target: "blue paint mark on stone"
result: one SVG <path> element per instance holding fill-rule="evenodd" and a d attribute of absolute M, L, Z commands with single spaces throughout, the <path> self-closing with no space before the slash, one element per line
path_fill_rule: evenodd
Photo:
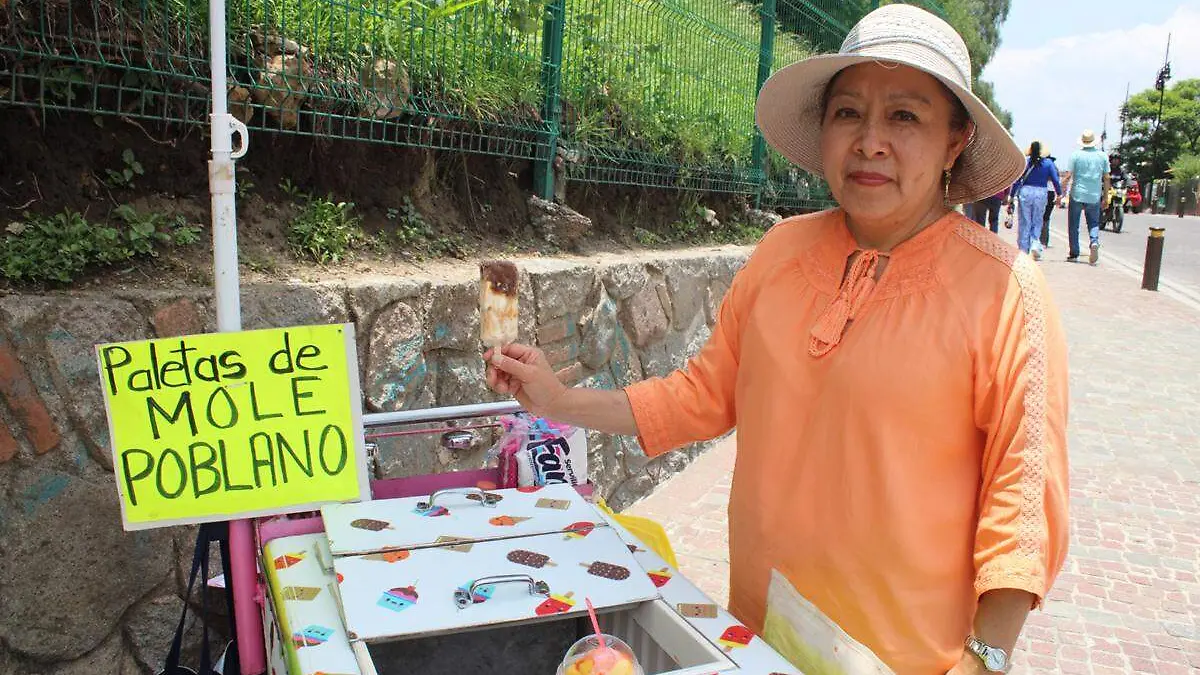
<path fill-rule="evenodd" d="M 32 515 L 37 508 L 45 504 L 59 495 L 70 485 L 70 478 L 63 474 L 50 474 L 42 477 L 35 483 L 22 492 L 20 500 L 26 515 Z"/>
<path fill-rule="evenodd" d="M 448 325 L 439 323 L 435 326 L 434 333 L 434 340 L 442 340 L 446 338 L 450 333 L 450 329 Z"/>

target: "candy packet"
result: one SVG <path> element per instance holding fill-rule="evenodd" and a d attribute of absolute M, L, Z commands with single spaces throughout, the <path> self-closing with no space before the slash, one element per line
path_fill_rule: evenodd
<path fill-rule="evenodd" d="M 504 431 L 500 439 L 488 452 L 489 465 L 497 466 L 500 470 L 501 487 L 526 487 L 559 484 L 579 485 L 588 482 L 587 463 L 587 439 L 585 430 L 524 414 L 503 416 L 499 421 Z"/>

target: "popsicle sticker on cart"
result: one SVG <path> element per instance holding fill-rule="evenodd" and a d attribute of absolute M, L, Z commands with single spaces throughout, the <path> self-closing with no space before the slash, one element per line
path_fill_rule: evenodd
<path fill-rule="evenodd" d="M 306 555 L 306 552 L 301 551 L 293 553 L 286 553 L 276 557 L 273 561 L 273 565 L 276 570 L 280 570 L 292 567 L 303 561 Z"/>
<path fill-rule="evenodd" d="M 573 598 L 574 594 L 572 591 L 562 595 L 553 594 L 535 608 L 535 615 L 540 616 L 547 616 L 569 612 L 575 606 L 576 602 Z"/>
<path fill-rule="evenodd" d="M 589 574 L 601 578 L 617 581 L 621 581 L 630 578 L 630 572 L 628 568 L 622 566 L 600 561 L 589 563 L 580 563 L 581 566 L 586 567 Z"/>
<path fill-rule="evenodd" d="M 695 619 L 699 618 L 712 619 L 718 617 L 718 606 L 711 603 L 678 603 L 677 609 L 682 617 Z"/>
<path fill-rule="evenodd" d="M 672 578 L 673 574 L 670 568 L 664 567 L 657 570 L 648 572 L 648 576 L 656 588 L 661 588 L 667 584 Z"/>
<path fill-rule="evenodd" d="M 595 530 L 596 524 L 588 521 L 580 521 L 568 525 L 564 530 L 566 534 L 565 540 L 580 539 L 584 538 Z"/>
<path fill-rule="evenodd" d="M 517 549 L 512 551 L 507 555 L 507 559 L 513 563 L 537 569 L 547 566 L 553 567 L 557 565 L 547 555 L 523 549 Z"/>
<path fill-rule="evenodd" d="M 361 518 L 353 521 L 349 524 L 353 528 L 376 532 L 383 530 L 394 530 L 393 526 L 389 523 L 385 521 L 367 518 Z"/>
<path fill-rule="evenodd" d="M 539 498 L 535 504 L 535 508 L 562 510 L 568 510 L 571 504 L 570 500 L 546 498 Z"/>
<path fill-rule="evenodd" d="M 731 652 L 737 648 L 746 647 L 753 639 L 754 635 L 747 627 L 740 625 L 733 625 L 726 629 L 722 634 L 718 640 L 718 645 L 726 652 Z"/>

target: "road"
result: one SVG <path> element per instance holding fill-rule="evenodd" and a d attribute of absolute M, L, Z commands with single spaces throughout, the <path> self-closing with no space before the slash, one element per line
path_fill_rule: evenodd
<path fill-rule="evenodd" d="M 1180 218 L 1170 215 L 1127 214 L 1122 233 L 1118 234 L 1107 230 L 1101 232 L 1102 260 L 1116 264 L 1125 263 L 1126 271 L 1134 271 L 1140 280 L 1145 255 L 1147 235 L 1151 226 L 1167 228 L 1160 282 L 1200 303 L 1200 217 Z M 1056 209 L 1052 218 L 1051 228 L 1053 248 L 1049 251 L 1048 260 L 1065 259 L 1067 248 L 1067 218 L 1065 209 Z M 1082 233 L 1082 256 L 1087 256 L 1086 233 Z"/>

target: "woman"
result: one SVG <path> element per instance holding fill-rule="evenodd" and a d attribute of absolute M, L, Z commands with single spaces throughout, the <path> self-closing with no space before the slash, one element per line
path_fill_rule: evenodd
<path fill-rule="evenodd" d="M 970 89 L 971 66 L 961 37 L 934 15 L 907 5 L 888 5 L 869 14 L 849 33 L 839 54 L 815 57 L 780 70 L 762 87 L 757 106 L 758 123 L 769 143 L 801 168 L 823 175 L 842 208 L 789 219 L 771 229 L 735 279 L 722 305 L 711 339 L 684 370 L 616 392 L 570 388 L 559 384 L 541 351 L 517 344 L 486 353 L 489 385 L 542 415 L 611 433 L 636 435 L 648 456 L 737 429 L 738 454 L 729 508 L 732 612 L 806 673 L 979 673 L 1002 669 L 1029 611 L 1044 598 L 1064 558 L 1066 541 L 1066 349 L 1060 323 L 1035 264 L 951 209 L 1001 191 L 1021 174 L 1022 153 Z"/>
<path fill-rule="evenodd" d="M 1048 181 L 1061 195 L 1061 187 L 1055 163 L 1044 156 L 1041 142 L 1034 140 L 1030 145 L 1027 151 L 1028 158 L 1024 172 L 1012 187 L 1011 194 L 1019 198 L 1019 215 L 1018 246 L 1022 252 L 1031 253 L 1034 260 L 1040 260 L 1043 252 L 1041 234 L 1046 208 Z"/>

